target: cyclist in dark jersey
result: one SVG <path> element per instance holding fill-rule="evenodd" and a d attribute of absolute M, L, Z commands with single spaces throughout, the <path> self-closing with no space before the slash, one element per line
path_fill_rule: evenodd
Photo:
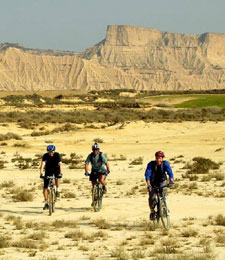
<path fill-rule="evenodd" d="M 149 192 L 149 206 L 151 211 L 150 215 L 150 219 L 153 220 L 155 217 L 155 208 L 156 204 L 155 201 L 156 195 L 154 191 L 153 192 L 152 187 L 156 186 L 159 187 L 164 186 L 166 182 L 167 176 L 168 174 L 170 182 L 169 183 L 170 185 L 174 184 L 174 178 L 172 170 L 168 161 L 164 161 L 163 159 L 165 155 L 162 151 L 159 151 L 155 153 L 155 160 L 148 163 L 145 173 L 145 177 L 147 184 L 147 188 Z M 166 197 L 166 193 L 164 189 L 164 193 Z"/>
<path fill-rule="evenodd" d="M 103 186 L 103 190 L 105 194 L 107 192 L 106 187 L 106 182 L 105 180 L 106 176 L 110 173 L 110 170 L 109 165 L 106 158 L 102 152 L 100 152 L 100 148 L 97 142 L 96 141 L 92 147 L 92 153 L 89 154 L 85 162 L 85 176 L 89 176 L 88 167 L 89 163 L 91 163 L 92 167 L 90 177 L 90 181 L 92 181 L 92 185 L 96 184 L 95 183 L 97 178 L 99 178 L 99 180 Z"/>
<path fill-rule="evenodd" d="M 60 179 L 62 176 L 62 164 L 61 157 L 59 153 L 55 152 L 56 147 L 54 145 L 51 145 L 47 146 L 47 153 L 44 154 L 42 158 L 40 169 L 40 178 L 44 177 L 49 176 L 55 176 L 56 194 L 57 198 L 60 195 L 59 190 Z M 44 182 L 43 193 L 45 201 L 45 203 L 43 209 L 43 210 L 48 209 L 49 205 L 48 204 L 48 193 L 49 179 L 45 178 L 44 178 Z M 43 171 L 45 171 L 45 175 L 43 177 Z"/>

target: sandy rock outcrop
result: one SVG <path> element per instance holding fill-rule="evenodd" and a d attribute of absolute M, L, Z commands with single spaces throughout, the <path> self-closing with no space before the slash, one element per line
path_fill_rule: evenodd
<path fill-rule="evenodd" d="M 81 53 L 62 52 L 34 50 L 26 49 L 20 45 L 0 44 L 0 90 L 31 90 L 64 89 L 97 89 L 130 88 L 141 90 L 159 90 L 218 89 L 225 88 L 225 34 L 206 33 L 199 35 L 192 35 L 164 32 L 148 28 L 129 26 L 108 26 L 106 37 L 103 41 Z"/>

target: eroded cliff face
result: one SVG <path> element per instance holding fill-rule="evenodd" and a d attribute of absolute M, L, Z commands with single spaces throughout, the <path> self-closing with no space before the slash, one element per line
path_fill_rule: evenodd
<path fill-rule="evenodd" d="M 163 32 L 153 29 L 130 26 L 108 26 L 106 38 L 100 43 L 80 54 L 61 52 L 62 53 L 33 50 L 27 50 L 20 46 L 14 46 L 0 45 L 0 90 L 36 90 L 59 89 L 98 89 L 129 88 L 151 90 L 204 89 L 208 89 L 225 88 L 225 34 L 206 33 L 201 35 L 191 35 Z"/>

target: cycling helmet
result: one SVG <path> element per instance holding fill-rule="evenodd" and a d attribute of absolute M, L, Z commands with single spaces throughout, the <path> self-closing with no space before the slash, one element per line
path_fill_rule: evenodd
<path fill-rule="evenodd" d="M 47 147 L 47 151 L 50 152 L 57 150 L 55 149 L 57 148 L 53 145 L 48 145 Z"/>
<path fill-rule="evenodd" d="M 92 150 L 95 150 L 100 149 L 99 145 L 96 141 L 92 146 Z"/>
<path fill-rule="evenodd" d="M 165 157 L 164 153 L 162 151 L 158 151 L 155 153 L 155 157 Z"/>

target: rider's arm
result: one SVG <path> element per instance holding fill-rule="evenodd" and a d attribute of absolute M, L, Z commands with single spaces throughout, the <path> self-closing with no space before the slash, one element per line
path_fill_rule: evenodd
<path fill-rule="evenodd" d="M 88 172 L 88 166 L 91 161 L 91 154 L 89 154 L 86 159 L 85 162 L 85 167 L 84 165 L 85 171 L 86 172 Z"/>
<path fill-rule="evenodd" d="M 165 169 L 169 177 L 170 182 L 171 181 L 174 181 L 174 177 L 171 166 L 170 165 L 166 160 L 164 164 L 165 165 Z"/>
<path fill-rule="evenodd" d="M 60 160 L 59 165 L 60 171 L 60 175 L 62 175 L 62 162 Z"/>
<path fill-rule="evenodd" d="M 40 175 L 44 173 L 43 172 L 45 167 L 46 162 L 45 161 L 41 161 L 40 170 Z"/>
<path fill-rule="evenodd" d="M 107 162 L 105 163 L 107 171 L 110 171 L 109 163 Z"/>
<path fill-rule="evenodd" d="M 145 173 L 145 177 L 147 185 L 147 187 L 151 186 L 150 178 L 152 174 L 152 168 L 151 161 L 147 166 Z M 149 191 L 151 191 L 151 188 L 148 188 Z"/>
<path fill-rule="evenodd" d="M 88 172 L 88 164 L 85 163 L 85 172 Z"/>

